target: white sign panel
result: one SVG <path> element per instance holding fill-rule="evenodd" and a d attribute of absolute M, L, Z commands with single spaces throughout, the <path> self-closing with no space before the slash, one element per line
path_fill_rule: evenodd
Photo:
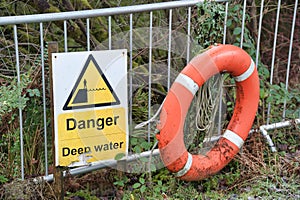
<path fill-rule="evenodd" d="M 114 159 L 115 155 L 122 154 L 127 155 L 128 149 L 128 119 L 127 88 L 127 54 L 126 50 L 111 50 L 107 51 L 97 51 L 66 53 L 56 53 L 52 54 L 53 92 L 54 116 L 55 144 L 55 152 L 56 166 L 78 166 L 85 165 L 91 162 Z"/>

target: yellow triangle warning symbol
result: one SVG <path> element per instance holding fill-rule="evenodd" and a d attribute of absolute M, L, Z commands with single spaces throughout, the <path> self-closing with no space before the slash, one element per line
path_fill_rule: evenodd
<path fill-rule="evenodd" d="M 92 55 L 89 56 L 68 98 L 62 110 L 70 110 L 86 108 L 99 107 L 121 104 L 117 96 L 114 92 L 112 88 L 107 79 Z"/>

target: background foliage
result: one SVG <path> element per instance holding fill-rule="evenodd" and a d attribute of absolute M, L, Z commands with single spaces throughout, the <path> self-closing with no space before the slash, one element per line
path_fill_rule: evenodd
<path fill-rule="evenodd" d="M 279 150 L 279 154 L 272 154 L 261 136 L 257 133 L 251 136 L 236 159 L 217 175 L 205 180 L 193 183 L 188 183 L 176 180 L 165 168 L 151 173 L 131 174 L 119 174 L 116 170 L 109 169 L 74 178 L 70 177 L 66 178 L 66 198 L 81 197 L 85 199 L 93 199 L 103 196 L 114 198 L 141 199 L 148 197 L 148 199 L 201 199 L 274 198 L 300 198 L 299 178 L 300 174 L 300 135 L 299 126 L 295 125 L 289 128 L 272 131 L 271 136 Z M 44 174 L 43 124 L 42 95 L 41 55 L 39 33 L 39 24 L 20 24 L 18 28 L 18 33 L 21 75 L 21 85 L 17 83 L 15 64 L 15 53 L 13 35 L 13 26 L 0 26 L 0 168 L 1 197 L 7 197 L 18 190 L 10 190 L 12 185 L 20 186 L 16 180 L 20 175 L 20 148 L 18 108 L 21 107 L 24 120 L 24 141 L 25 169 L 26 179 Z M 288 91 L 286 90 L 285 81 L 292 13 L 294 4 L 293 0 L 282 2 L 276 53 L 276 58 L 272 84 L 270 82 L 274 32 L 277 4 L 269 0 L 265 4 L 260 56 L 258 68 L 261 82 L 260 103 L 254 128 L 266 123 L 267 106 L 271 104 L 270 122 L 277 122 L 282 120 L 283 104 L 287 101 L 286 119 L 294 119 L 300 116 L 299 52 L 300 20 L 296 21 Z M 73 11 L 159 2 L 159 0 L 145 1 L 126 0 L 112 1 L 83 1 L 73 0 L 51 1 L 42 0 L 26 1 L 14 1 L 2 0 L 0 4 L 0 16 L 8 16 Z M 223 43 L 223 24 L 225 12 L 225 4 L 207 3 L 197 6 L 192 13 L 192 37 L 201 50 L 215 43 Z M 248 1 L 246 23 L 243 43 L 243 47 L 255 60 L 260 1 Z M 235 0 L 229 3 L 226 42 L 239 46 L 241 33 L 242 1 Z M 68 34 L 68 51 L 86 51 L 86 40 L 85 19 L 67 20 Z M 90 35 L 91 49 L 107 49 L 108 20 L 104 17 L 91 18 Z M 148 114 L 148 102 L 147 85 L 140 85 L 133 96 L 133 119 L 137 122 L 146 121 Z M 59 42 L 59 51 L 64 52 L 63 31 L 63 21 L 44 23 L 45 52 L 47 52 L 47 42 L 54 41 Z M 152 136 L 150 146 L 146 141 L 145 133 L 141 131 L 133 134 L 130 140 L 131 151 L 137 153 L 150 149 L 155 140 Z M 173 10 L 173 29 L 186 34 L 187 30 L 186 8 Z M 112 16 L 112 36 L 129 30 L 129 15 Z M 234 88 L 230 77 L 225 77 L 224 86 L 226 94 L 224 100 L 229 111 L 227 121 L 234 104 Z M 148 62 L 148 48 L 134 50 L 133 67 L 141 66 Z M 154 11 L 153 27 L 168 27 L 168 11 Z M 29 193 L 34 190 L 50 198 L 54 198 L 50 184 L 39 188 L 27 183 L 29 197 L 37 196 L 37 193 Z M 152 104 L 160 104 L 167 90 L 159 84 L 153 87 Z M 165 50 L 156 50 L 152 53 L 155 57 L 154 62 L 166 67 L 168 55 Z M 134 28 L 143 27 L 149 23 L 149 14 L 134 14 Z M 186 61 L 180 57 L 173 56 L 172 64 L 179 72 L 185 65 Z M 50 86 L 48 81 L 46 89 L 47 109 L 49 109 Z M 50 80 L 46 53 L 45 57 L 46 79 Z M 51 151 L 50 121 L 47 125 L 49 134 L 48 149 Z M 140 163 L 145 163 L 149 160 L 141 160 Z M 51 153 L 49 159 L 51 163 Z"/>

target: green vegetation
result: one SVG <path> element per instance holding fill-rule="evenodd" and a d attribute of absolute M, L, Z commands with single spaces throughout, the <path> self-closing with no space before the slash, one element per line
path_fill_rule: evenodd
<path fill-rule="evenodd" d="M 65 178 L 65 199 L 98 199 L 102 197 L 109 199 L 266 199 L 300 199 L 300 128 L 298 124 L 290 127 L 268 131 L 279 152 L 272 154 L 261 133 L 253 133 L 234 160 L 219 173 L 205 180 L 194 182 L 186 182 L 178 180 L 164 168 L 159 157 L 141 158 L 134 162 L 128 163 L 123 171 L 108 168 L 80 176 Z M 17 80 L 15 65 L 15 55 L 12 25 L 0 27 L 0 177 L 0 199 L 55 199 L 51 183 L 36 184 L 30 180 L 45 173 L 44 154 L 42 91 L 41 49 L 39 49 L 39 24 L 18 25 L 18 33 L 21 73 L 21 84 Z M 283 26 L 279 29 L 280 44 L 276 53 L 276 64 L 272 84 L 270 84 L 272 51 L 272 40 L 269 34 L 274 32 L 272 25 L 277 5 L 267 0 L 262 37 L 261 53 L 258 64 L 260 80 L 260 101 L 254 129 L 266 123 L 268 108 L 270 104 L 270 123 L 282 121 L 283 108 L 286 103 L 285 119 L 294 119 L 300 116 L 299 52 L 293 51 L 288 90 L 285 84 L 287 60 L 283 55 L 287 55 L 289 42 L 289 25 Z M 149 99 L 148 88 L 152 87 L 150 115 L 154 115 L 167 92 L 166 71 L 168 53 L 165 49 L 153 48 L 153 58 L 152 85 L 147 85 L 149 72 L 147 67 L 149 51 L 146 46 L 148 39 L 143 29 L 133 33 L 139 43 L 133 51 L 133 83 L 132 110 L 134 125 L 147 120 Z M 192 13 L 192 36 L 197 43 L 192 53 L 195 54 L 213 44 L 223 42 L 225 4 L 207 2 L 196 6 Z M 16 1 L 12 3 L 6 0 L 0 2 L 0 12 L 2 16 L 81 10 L 134 4 L 137 1 L 79 1 L 75 0 L 59 1 Z M 50 94 L 47 43 L 53 41 L 59 41 L 59 51 L 64 51 L 63 40 L 63 21 L 44 23 L 45 53 L 45 64 L 47 121 L 49 173 L 52 173 L 52 148 L 50 120 Z M 243 42 L 243 47 L 255 61 L 258 12 L 259 1 L 254 1 L 247 11 Z M 229 3 L 226 42 L 239 46 L 241 41 L 242 2 L 237 0 Z M 129 144 L 130 152 L 135 153 L 151 150 L 156 142 L 155 133 L 155 124 L 151 123 L 150 143 L 147 136 L 148 126 L 135 130 L 130 126 L 131 133 Z M 68 20 L 68 51 L 86 51 L 85 18 L 77 20 Z M 90 18 L 91 49 L 108 49 L 108 21 L 106 17 Z M 224 75 L 224 102 L 227 106 L 224 128 L 230 118 L 234 103 L 235 92 L 234 83 L 229 75 Z M 112 17 L 112 35 L 128 37 L 129 15 Z M 186 36 L 186 8 L 173 9 L 172 29 Z M 19 181 L 20 173 L 20 163 L 19 108 L 22 109 L 23 118 L 25 181 Z M 171 80 L 186 64 L 184 53 L 172 52 L 171 65 L 175 72 L 171 71 Z M 153 11 L 153 27 L 168 28 L 168 11 Z M 134 29 L 147 27 L 149 23 L 149 14 L 138 13 L 133 15 Z M 281 18 L 283 24 L 290 20 L 293 0 L 283 3 Z M 203 139 L 202 131 L 192 140 L 189 148 L 193 151 Z M 164 46 L 163 40 L 168 38 L 167 32 L 160 30 L 155 37 L 164 39 L 156 41 L 158 47 Z M 299 24 L 297 21 L 294 46 L 299 46 Z M 127 43 L 119 40 L 111 46 L 117 47 L 119 42 L 126 47 Z M 124 155 L 118 155 L 115 160 L 120 160 Z"/>

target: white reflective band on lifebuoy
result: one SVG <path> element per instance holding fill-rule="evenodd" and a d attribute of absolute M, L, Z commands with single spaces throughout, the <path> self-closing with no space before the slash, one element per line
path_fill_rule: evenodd
<path fill-rule="evenodd" d="M 180 83 L 182 85 L 187 89 L 188 89 L 194 96 L 195 94 L 198 90 L 199 88 L 197 84 L 189 77 L 185 75 L 180 73 L 175 80 L 175 82 Z"/>
<path fill-rule="evenodd" d="M 190 169 L 192 165 L 192 159 L 193 161 L 192 156 L 188 151 L 188 158 L 186 163 L 184 167 L 179 171 L 173 174 L 177 177 L 180 177 L 186 174 Z"/>
<path fill-rule="evenodd" d="M 234 77 L 235 81 L 240 82 L 245 80 L 251 76 L 255 68 L 255 65 L 253 60 L 251 58 L 251 63 L 248 69 L 242 74 L 238 76 Z"/>
<path fill-rule="evenodd" d="M 230 130 L 226 130 L 222 137 L 227 139 L 237 146 L 239 148 L 241 148 L 244 142 L 244 140 L 238 135 L 232 131 Z"/>

